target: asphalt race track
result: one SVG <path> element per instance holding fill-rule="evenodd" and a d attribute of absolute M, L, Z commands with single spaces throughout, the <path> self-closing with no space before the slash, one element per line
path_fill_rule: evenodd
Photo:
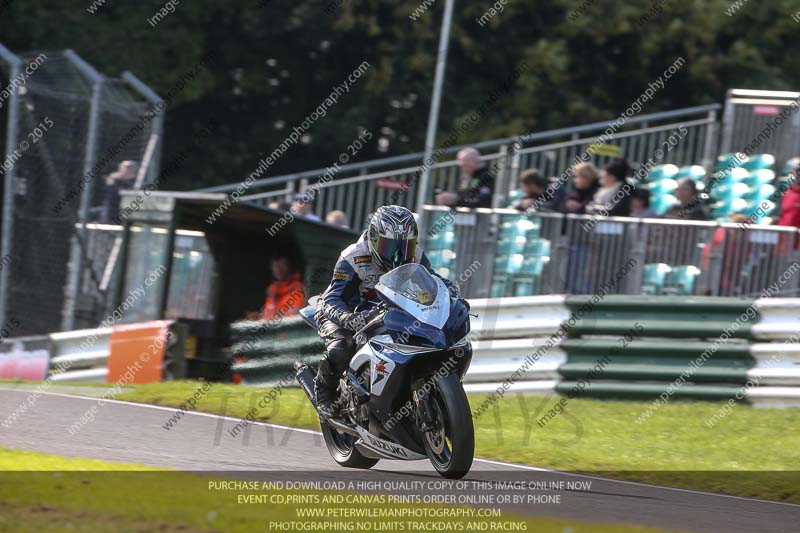
<path fill-rule="evenodd" d="M 413 462 L 381 461 L 371 471 L 353 471 L 340 468 L 330 459 L 319 432 L 258 423 L 253 425 L 248 432 L 232 437 L 227 433 L 239 420 L 202 413 L 190 413 L 169 431 L 162 427 L 174 409 L 110 401 L 97 410 L 96 418 L 71 436 L 68 430 L 98 399 L 45 392 L 30 410 L 13 423 L 9 429 L 0 427 L 0 447 L 165 467 L 188 471 L 226 471 L 226 476 L 246 477 L 257 471 L 280 471 L 291 478 L 292 473 L 305 472 L 331 480 L 372 479 L 437 480 L 438 476 L 427 461 Z M 800 516 L 800 506 L 625 482 L 477 459 L 467 479 L 485 480 L 533 478 L 590 481 L 590 489 L 582 491 L 564 491 L 559 505 L 503 505 L 503 509 L 532 516 L 548 516 L 602 523 L 623 523 L 697 532 L 715 532 L 796 531 Z M 0 388 L 0 420 L 4 420 L 30 394 L 30 390 Z"/>

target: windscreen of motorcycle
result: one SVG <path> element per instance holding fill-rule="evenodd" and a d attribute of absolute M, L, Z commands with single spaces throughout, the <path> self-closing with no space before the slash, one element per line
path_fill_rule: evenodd
<path fill-rule="evenodd" d="M 426 268 L 416 263 L 410 263 L 399 267 L 381 276 L 375 289 L 390 302 L 408 313 L 419 321 L 441 329 L 448 320 L 450 309 L 450 295 L 443 281 L 430 274 Z"/>

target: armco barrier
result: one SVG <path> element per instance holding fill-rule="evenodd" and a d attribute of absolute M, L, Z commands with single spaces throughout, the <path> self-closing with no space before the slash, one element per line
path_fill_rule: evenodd
<path fill-rule="evenodd" d="M 555 391 L 564 395 L 604 398 L 654 398 L 668 390 L 677 398 L 712 399 L 741 398 L 749 403 L 775 405 L 800 405 L 800 299 L 771 299 L 749 300 L 741 298 L 609 295 L 603 296 L 543 296 L 470 300 L 472 313 L 480 315 L 472 320 L 473 360 L 465 380 L 468 392 L 493 392 L 520 369 L 511 391 Z M 322 354 L 322 346 L 314 331 L 294 316 L 274 328 L 265 328 L 258 320 L 233 324 L 235 368 L 246 383 L 261 384 L 276 381 L 292 373 L 291 364 L 303 354 L 313 362 Z"/>
<path fill-rule="evenodd" d="M 39 380 L 49 379 L 54 382 L 86 381 L 105 382 L 117 382 L 124 376 L 134 376 L 130 382 L 139 383 L 185 377 L 184 347 L 186 335 L 185 326 L 173 321 L 155 321 L 143 323 L 57 333 L 34 338 L 13 338 L 0 345 L 0 378 L 10 377 L 16 379 Z M 44 362 L 40 372 L 27 371 L 24 375 L 5 376 L 14 367 L 19 374 L 19 360 L 28 365 L 35 360 Z M 143 357 L 143 353 L 150 353 L 149 357 Z"/>
<path fill-rule="evenodd" d="M 38 381 L 46 378 L 50 362 L 50 339 L 46 336 L 31 336 L 0 340 L 0 379 L 16 379 Z"/>

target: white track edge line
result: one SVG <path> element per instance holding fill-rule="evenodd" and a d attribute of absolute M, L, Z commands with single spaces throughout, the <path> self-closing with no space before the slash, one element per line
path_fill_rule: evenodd
<path fill-rule="evenodd" d="M 662 486 L 639 482 L 609 478 L 545 468 L 508 462 L 476 458 L 473 461 L 502 466 L 512 467 L 532 471 L 539 471 L 611 482 L 696 494 L 736 499 L 755 502 L 794 507 L 800 507 L 800 504 L 773 501 L 761 499 L 686 489 L 674 487 Z M 55 392 L 39 391 L 39 394 L 106 402 L 166 411 L 176 411 L 179 409 L 149 404 L 109 399 L 96 398 Z M 322 432 L 265 422 L 255 421 L 249 424 L 264 426 L 321 436 Z M 242 419 L 196 411 L 188 411 L 184 413 L 211 418 L 220 418 L 233 421 L 241 422 Z M 23 392 L 37 392 L 24 389 L 9 389 L 0 387 L 0 391 Z"/>

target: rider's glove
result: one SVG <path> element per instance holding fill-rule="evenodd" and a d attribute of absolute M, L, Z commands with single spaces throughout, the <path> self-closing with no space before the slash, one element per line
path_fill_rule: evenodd
<path fill-rule="evenodd" d="M 344 323 L 343 326 L 347 329 L 354 332 L 364 328 L 370 318 L 371 311 L 363 311 L 356 313 L 351 313 L 348 317 L 344 319 Z"/>

